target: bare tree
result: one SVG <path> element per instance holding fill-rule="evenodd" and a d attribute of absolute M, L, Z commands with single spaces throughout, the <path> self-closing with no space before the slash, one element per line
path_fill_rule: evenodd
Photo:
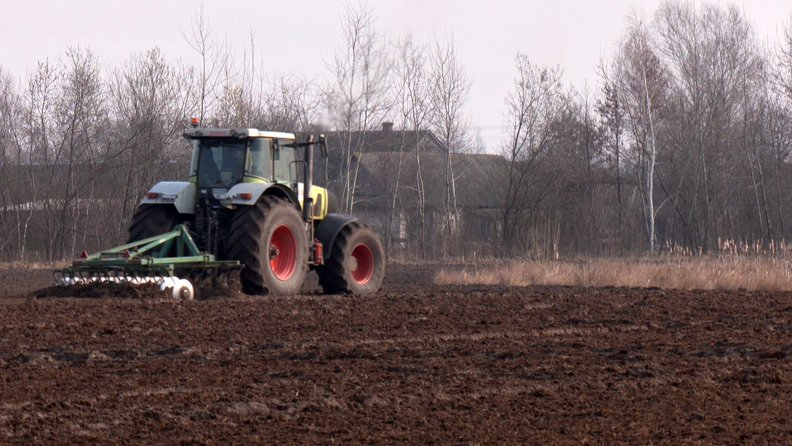
<path fill-rule="evenodd" d="M 343 27 L 343 42 L 340 50 L 336 53 L 333 64 L 329 66 L 333 78 L 332 85 L 327 92 L 327 104 L 339 135 L 342 161 L 340 176 L 340 197 L 343 210 L 351 213 L 354 207 L 356 186 L 360 163 L 365 154 L 367 132 L 378 127 L 392 107 L 393 102 L 389 77 L 391 62 L 380 37 L 376 32 L 373 14 L 366 4 L 355 6 L 348 5 Z"/>
<path fill-rule="evenodd" d="M 783 190 L 781 170 L 789 159 L 792 148 L 792 15 L 787 20 L 782 32 L 780 41 L 773 58 L 774 65 L 771 69 L 773 78 L 769 89 L 765 90 L 765 94 L 769 97 L 765 122 L 768 126 L 766 132 L 768 141 L 772 151 L 772 163 L 777 206 L 776 213 L 782 240 L 786 235 L 784 221 L 783 201 L 786 194 Z"/>
<path fill-rule="evenodd" d="M 792 101 L 792 15 L 787 20 L 782 32 L 780 43 L 775 55 L 775 77 L 776 85 L 782 94 L 790 101 Z"/>
<path fill-rule="evenodd" d="M 628 108 L 635 135 L 638 135 L 638 141 L 642 149 L 639 158 L 643 161 L 645 189 L 643 194 L 646 204 L 645 212 L 649 252 L 654 253 L 657 247 L 656 230 L 655 222 L 657 211 L 654 202 L 655 191 L 654 186 L 657 157 L 657 141 L 655 131 L 654 103 L 656 102 L 658 93 L 656 88 L 652 89 L 662 75 L 659 68 L 659 60 L 652 50 L 648 33 L 643 22 L 636 17 L 631 24 L 627 39 L 623 47 L 623 54 L 627 61 L 623 66 L 620 79 L 624 84 L 623 89 L 626 97 L 632 99 Z"/>
<path fill-rule="evenodd" d="M 106 116 L 105 105 L 105 95 L 98 61 L 88 49 L 69 49 L 61 68 L 60 94 L 56 105 L 59 121 L 59 128 L 64 130 L 59 149 L 64 156 L 61 161 L 65 170 L 65 181 L 60 213 L 61 217 L 56 235 L 58 246 L 52 258 L 59 258 L 69 253 L 76 255 L 78 236 L 83 247 L 91 231 L 85 213 L 90 211 L 96 188 L 96 175 L 85 175 L 86 172 L 97 172 L 99 146 Z"/>
<path fill-rule="evenodd" d="M 267 128 L 300 132 L 308 132 L 314 130 L 321 117 L 320 93 L 315 81 L 309 79 L 292 76 L 287 76 L 282 74 L 277 76 L 268 83 L 269 89 L 262 95 L 263 99 L 259 117 L 261 128 Z"/>
<path fill-rule="evenodd" d="M 86 221 L 86 212 L 91 206 L 92 192 L 96 183 L 96 164 L 98 148 L 104 120 L 104 94 L 98 62 L 90 51 L 83 49 L 69 49 L 56 68 L 48 63 L 41 63 L 29 82 L 26 95 L 25 144 L 29 145 L 31 174 L 39 170 L 39 175 L 32 175 L 37 189 L 33 195 L 41 194 L 43 200 L 29 202 L 29 212 L 41 212 L 44 227 L 38 232 L 44 237 L 38 241 L 48 260 L 53 260 L 75 251 L 78 240 L 82 242 L 87 238 Z"/>
<path fill-rule="evenodd" d="M 535 180 L 533 176 L 541 162 L 551 149 L 552 125 L 559 117 L 565 108 L 560 82 L 561 74 L 559 69 L 541 68 L 531 63 L 527 56 L 519 53 L 516 58 L 517 76 L 513 89 L 506 98 L 507 110 L 505 116 L 506 121 L 505 128 L 509 136 L 508 144 L 502 152 L 507 161 L 506 187 L 502 197 L 502 211 L 501 218 L 503 247 L 507 250 L 514 249 L 515 231 L 516 221 L 524 218 L 529 205 L 525 195 Z M 546 190 L 547 183 L 541 189 Z"/>
<path fill-rule="evenodd" d="M 0 176 L 4 181 L 4 187 L 0 188 L 0 258 L 11 259 L 21 259 L 25 253 L 24 248 L 26 243 L 27 229 L 30 218 L 30 213 L 23 214 L 22 210 L 25 198 L 22 194 L 26 191 L 36 190 L 31 185 L 25 173 L 29 172 L 30 163 L 25 161 L 20 133 L 22 129 L 22 116 L 23 110 L 20 96 L 16 90 L 15 82 L 9 73 L 0 68 Z"/>
<path fill-rule="evenodd" d="M 245 69 L 241 70 L 232 63 L 230 63 L 223 68 L 223 75 L 216 102 L 211 114 L 208 115 L 212 125 L 230 127 L 237 127 L 241 125 L 250 125 L 257 118 L 258 110 L 253 106 L 251 98 L 255 96 L 259 97 L 264 93 L 260 91 L 252 91 L 245 80 Z"/>
<path fill-rule="evenodd" d="M 572 92 L 576 103 L 569 107 L 570 111 L 575 115 L 574 120 L 576 124 L 573 131 L 578 144 L 572 145 L 576 148 L 577 156 L 573 157 L 583 161 L 578 163 L 580 172 L 577 176 L 582 177 L 579 181 L 581 194 L 586 203 L 588 208 L 586 213 L 581 209 L 582 222 L 587 222 L 588 243 L 586 245 L 587 251 L 599 256 L 603 247 L 601 230 L 604 218 L 599 198 L 595 192 L 595 176 L 603 159 L 602 138 L 600 130 L 595 124 L 592 114 L 591 93 L 586 87 L 581 91 Z"/>
<path fill-rule="evenodd" d="M 199 121 L 203 122 L 206 115 L 210 113 L 221 85 L 221 75 L 229 64 L 230 52 L 227 45 L 215 39 L 214 31 L 206 19 L 203 0 L 196 14 L 190 32 L 182 34 L 187 43 L 198 55 L 200 59 L 198 71 L 198 87 L 197 100 Z"/>
<path fill-rule="evenodd" d="M 433 110 L 432 119 L 432 129 L 440 140 L 444 147 L 443 213 L 444 219 L 443 254 L 448 255 L 449 247 L 459 229 L 459 209 L 457 204 L 456 183 L 451 154 L 463 152 L 468 144 L 468 125 L 463 115 L 463 111 L 469 96 L 470 84 L 466 77 L 465 71 L 456 55 L 453 39 L 449 37 L 443 40 L 435 38 L 430 55 L 430 87 L 429 91 Z"/>
<path fill-rule="evenodd" d="M 671 146 L 684 145 L 687 149 L 678 154 L 686 158 L 685 167 L 686 175 L 676 175 L 678 184 L 670 186 L 671 196 L 680 196 L 672 200 L 680 218 L 684 219 L 691 230 L 691 239 L 705 251 L 716 244 L 716 234 L 743 232 L 747 237 L 747 226 L 734 224 L 738 219 L 729 203 L 733 193 L 740 193 L 733 186 L 746 164 L 733 162 L 735 158 L 746 160 L 743 156 L 745 136 L 740 122 L 744 80 L 756 75 L 752 60 L 756 57 L 751 26 L 736 7 L 723 9 L 711 4 L 698 5 L 666 1 L 657 10 L 654 22 L 658 53 L 669 74 L 669 84 L 674 110 L 671 116 L 675 130 L 669 137 Z M 755 195 L 759 182 L 753 181 L 751 188 Z"/>
<path fill-rule="evenodd" d="M 169 64 L 159 49 L 155 48 L 143 54 L 132 56 L 123 67 L 113 73 L 109 85 L 111 113 L 114 120 L 114 144 L 109 150 L 106 168 L 113 170 L 123 181 L 118 183 L 119 189 L 116 193 L 121 203 L 113 217 L 126 223 L 135 211 L 142 194 L 158 180 L 164 177 L 182 176 L 184 172 L 174 171 L 175 167 L 185 168 L 190 153 L 180 138 L 180 133 L 186 123 L 185 119 L 197 94 L 192 88 L 192 68 Z M 115 237 L 123 237 L 126 229 L 122 227 Z"/>
<path fill-rule="evenodd" d="M 608 73 L 603 70 L 602 75 L 603 79 L 601 92 L 602 98 L 597 104 L 597 111 L 602 121 L 607 140 L 605 147 L 615 172 L 616 188 L 616 200 L 618 228 L 618 249 L 620 254 L 624 254 L 624 211 L 625 205 L 622 195 L 622 152 L 623 148 L 622 143 L 624 128 L 624 110 L 618 87 L 615 81 L 609 78 Z"/>
<path fill-rule="evenodd" d="M 422 130 L 428 125 L 431 118 L 432 109 L 429 94 L 429 75 L 426 70 L 425 60 L 423 54 L 424 48 L 415 44 L 411 36 L 407 36 L 399 45 L 399 57 L 397 67 L 400 82 L 398 94 L 402 130 L 397 169 L 396 181 L 392 192 L 390 214 L 388 222 L 390 232 L 394 220 L 401 182 L 401 175 L 404 158 L 404 152 L 408 138 L 415 151 L 415 191 L 418 199 L 414 201 L 417 205 L 418 240 L 416 244 L 419 248 L 419 254 L 421 258 L 426 258 L 426 191 L 421 154 L 421 146 Z M 414 202 L 408 197 L 407 201 Z M 386 238 L 390 241 L 390 235 Z"/>
<path fill-rule="evenodd" d="M 55 185 L 56 170 L 61 158 L 54 130 L 58 126 L 57 115 L 54 105 L 58 95 L 57 88 L 58 75 L 55 67 L 47 62 L 39 62 L 37 69 L 29 79 L 26 93 L 25 142 L 29 147 L 29 162 L 31 166 L 35 164 L 42 166 L 48 171 L 45 178 L 37 179 L 37 188 L 46 199 L 42 202 L 43 209 L 48 215 L 54 212 L 53 191 L 57 189 Z M 47 259 L 51 259 L 53 255 L 53 242 L 56 222 L 49 218 L 44 221 L 44 229 L 38 233 L 41 239 L 34 241 L 41 244 L 35 248 L 42 250 Z M 30 210 L 34 211 L 36 202 L 30 201 Z"/>

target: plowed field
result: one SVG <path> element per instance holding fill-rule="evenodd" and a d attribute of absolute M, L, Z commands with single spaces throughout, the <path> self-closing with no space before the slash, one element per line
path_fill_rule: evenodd
<path fill-rule="evenodd" d="M 733 291 L 696 292 L 620 288 L 433 286 L 431 266 L 391 266 L 382 293 L 368 298 L 318 295 L 315 282 L 306 286 L 304 295 L 286 298 L 224 298 L 182 303 L 157 297 L 81 299 L 29 297 L 33 290 L 50 285 L 47 271 L 0 270 L 0 444 L 303 444 L 310 443 L 501 444 L 792 443 L 792 294 Z"/>

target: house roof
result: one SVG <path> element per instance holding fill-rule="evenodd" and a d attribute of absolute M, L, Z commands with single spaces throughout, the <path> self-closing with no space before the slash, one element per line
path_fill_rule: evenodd
<path fill-rule="evenodd" d="M 409 148 L 415 150 L 416 135 L 419 142 L 418 146 L 422 152 L 430 152 L 441 153 L 446 152 L 442 143 L 430 130 L 420 130 L 416 132 L 411 130 L 371 130 L 369 131 L 360 131 L 346 132 L 338 131 L 325 133 L 329 150 L 341 151 L 341 147 L 346 147 L 351 142 L 350 147 L 359 148 L 353 151 L 370 152 L 398 152 L 401 148 L 406 150 Z"/>
<path fill-rule="evenodd" d="M 419 158 L 414 152 L 375 152 L 368 153 L 361 157 L 361 170 L 359 174 L 357 195 L 362 203 L 374 206 L 380 206 L 388 204 L 398 180 L 400 194 L 407 207 L 416 207 L 418 194 L 418 169 L 420 164 L 421 178 L 424 186 L 426 205 L 432 207 L 442 207 L 444 203 L 444 195 L 446 179 L 445 156 L 441 153 L 421 153 Z M 479 154 L 451 154 L 451 166 L 456 194 L 457 206 L 484 209 L 498 207 L 494 200 L 506 167 L 505 159 L 499 155 Z M 401 169 L 398 168 L 401 159 Z"/>
<path fill-rule="evenodd" d="M 315 184 L 338 189 L 343 163 L 344 149 L 351 141 L 353 163 L 359 163 L 360 167 L 357 178 L 356 201 L 359 205 L 373 207 L 389 207 L 392 201 L 392 195 L 398 180 L 400 198 L 404 207 L 418 207 L 418 174 L 419 164 L 425 193 L 426 206 L 438 208 L 444 206 L 446 151 L 437 137 L 430 130 L 394 130 L 385 122 L 383 130 L 360 132 L 330 132 L 326 134 L 328 146 L 328 158 L 317 162 Z M 495 198 L 501 180 L 505 176 L 506 160 L 500 155 L 451 153 L 451 160 L 457 203 L 460 207 L 486 209 L 496 207 Z"/>

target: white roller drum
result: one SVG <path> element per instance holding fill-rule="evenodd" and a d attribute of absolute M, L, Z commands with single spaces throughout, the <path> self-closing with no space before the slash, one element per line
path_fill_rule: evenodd
<path fill-rule="evenodd" d="M 170 288 L 174 299 L 187 300 L 194 300 L 194 290 L 193 286 L 189 280 L 172 277 L 166 277 L 160 285 L 160 289 L 164 291 Z"/>

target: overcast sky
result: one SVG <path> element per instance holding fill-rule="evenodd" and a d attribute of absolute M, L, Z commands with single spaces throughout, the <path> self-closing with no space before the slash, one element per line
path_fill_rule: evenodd
<path fill-rule="evenodd" d="M 369 3 L 377 20 L 377 27 L 385 37 L 394 41 L 409 32 L 417 42 L 429 42 L 434 35 L 451 34 L 455 39 L 459 56 L 472 83 L 468 113 L 474 127 L 480 129 L 485 142 L 491 146 L 498 142 L 504 98 L 515 76 L 514 55 L 520 51 L 541 65 L 562 67 L 567 84 L 597 89 L 597 66 L 602 58 L 608 58 L 624 30 L 627 16 L 633 12 L 651 15 L 660 0 L 373 0 Z M 38 60 L 56 61 L 69 46 L 90 47 L 103 65 L 110 67 L 121 63 L 132 54 L 158 46 L 171 59 L 194 63 L 196 59 L 181 35 L 188 30 L 201 2 L 188 0 L 70 0 L 0 0 L 0 67 L 22 78 L 34 68 Z M 346 0 L 223 0 L 204 0 L 205 13 L 216 34 L 227 39 L 240 52 L 248 43 L 250 26 L 255 29 L 257 51 L 271 66 L 271 72 L 292 72 L 308 77 L 327 76 L 326 62 L 330 62 L 341 38 L 341 23 Z M 762 43 L 773 44 L 792 11 L 792 0 L 736 0 L 713 2 L 721 5 L 736 4 L 755 25 Z"/>

